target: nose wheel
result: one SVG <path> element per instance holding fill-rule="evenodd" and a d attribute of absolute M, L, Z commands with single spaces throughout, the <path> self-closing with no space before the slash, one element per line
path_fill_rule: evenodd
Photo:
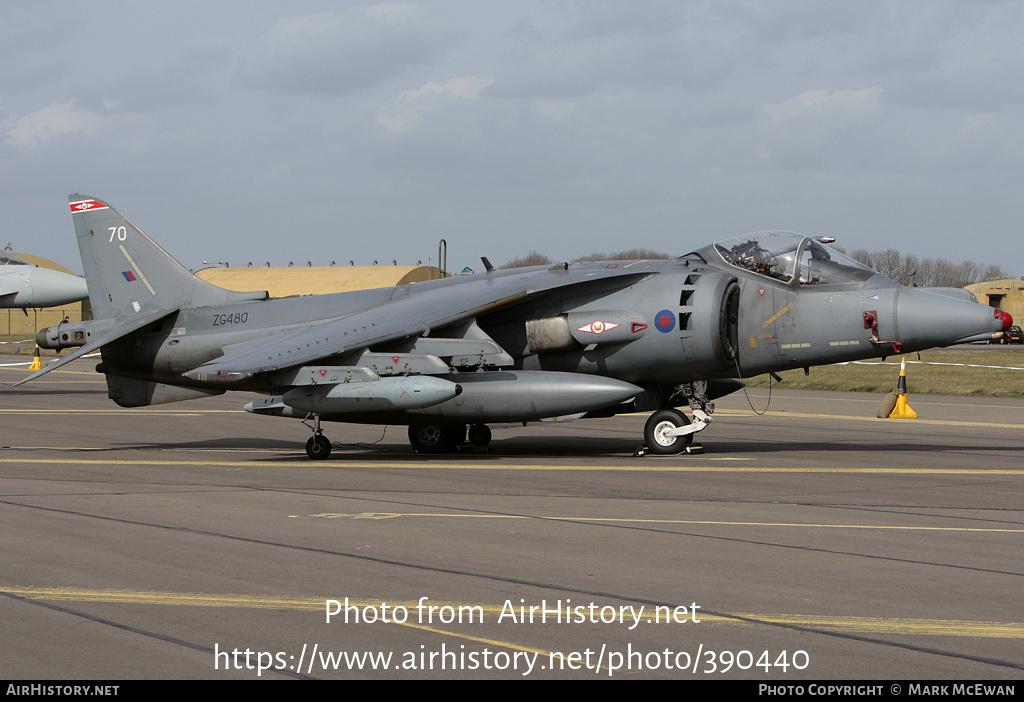
<path fill-rule="evenodd" d="M 644 434 L 647 447 L 650 452 L 654 454 L 668 455 L 680 453 L 693 442 L 693 432 L 682 434 L 678 433 L 681 428 L 692 426 L 684 413 L 674 409 L 664 409 L 655 412 L 649 417 L 645 425 Z"/>

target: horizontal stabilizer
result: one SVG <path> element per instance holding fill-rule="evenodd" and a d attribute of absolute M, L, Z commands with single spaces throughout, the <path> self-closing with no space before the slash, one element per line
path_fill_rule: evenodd
<path fill-rule="evenodd" d="M 31 381 L 49 372 L 67 364 L 110 343 L 178 311 L 176 307 L 175 309 L 158 311 L 136 317 L 115 326 L 109 331 L 77 349 L 66 356 L 14 384 L 15 387 Z"/>

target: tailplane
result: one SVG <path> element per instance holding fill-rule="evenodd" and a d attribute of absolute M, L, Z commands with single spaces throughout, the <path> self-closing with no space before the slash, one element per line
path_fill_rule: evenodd
<path fill-rule="evenodd" d="M 98 319 L 134 317 L 140 314 L 172 309 L 211 306 L 266 299 L 267 292 L 235 292 L 220 288 L 198 278 L 179 263 L 117 210 L 102 200 L 77 194 L 69 196 L 69 201 L 94 316 Z"/>

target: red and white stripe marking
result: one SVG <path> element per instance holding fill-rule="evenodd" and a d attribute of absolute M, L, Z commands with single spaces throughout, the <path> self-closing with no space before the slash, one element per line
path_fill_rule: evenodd
<path fill-rule="evenodd" d="M 106 209 L 109 207 L 101 202 L 94 200 L 83 200 L 83 201 L 70 202 L 70 209 L 72 213 L 80 212 L 89 210 Z"/>

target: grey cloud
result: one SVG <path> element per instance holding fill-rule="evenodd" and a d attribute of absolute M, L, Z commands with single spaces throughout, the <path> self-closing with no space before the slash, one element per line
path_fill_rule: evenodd
<path fill-rule="evenodd" d="M 236 75 L 237 83 L 253 89 L 306 93 L 331 93 L 370 87 L 413 67 L 432 61 L 446 50 L 453 40 L 451 32 L 432 28 L 411 5 L 398 4 L 355 8 L 289 17 L 279 20 L 272 29 L 259 39 L 252 51 L 246 56 Z"/>

